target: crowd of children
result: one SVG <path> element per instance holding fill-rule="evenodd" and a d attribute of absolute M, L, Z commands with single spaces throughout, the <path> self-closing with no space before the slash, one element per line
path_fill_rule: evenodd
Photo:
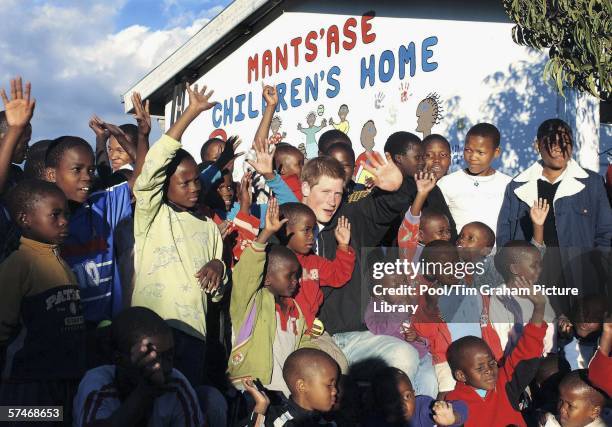
<path fill-rule="evenodd" d="M 136 92 L 132 95 L 136 124 L 113 125 L 94 115 L 90 122 L 96 148 L 82 138 L 66 135 L 29 145 L 35 104 L 30 85 L 17 78 L 10 81 L 10 93 L 0 92 L 4 105 L 0 120 L 0 406 L 63 406 L 63 424 L 78 426 L 413 426 L 530 426 L 599 427 L 612 424 L 612 336 L 611 277 L 612 210 L 602 178 L 572 160 L 572 130 L 560 119 L 545 120 L 536 131 L 536 147 L 542 158 L 512 179 L 491 166 L 500 153 L 501 132 L 491 123 L 478 123 L 465 134 L 464 168 L 449 174 L 451 147 L 443 135 L 431 134 L 422 140 L 408 131 L 392 133 L 384 145 L 385 156 L 371 150 L 357 160 L 349 137 L 346 105 L 339 107 L 340 122 L 325 132 L 308 117 L 306 153 L 283 140 L 275 110 L 279 100 L 275 87 L 263 86 L 264 115 L 248 149 L 243 174 L 233 168 L 241 140 L 213 138 L 202 144 L 199 163 L 180 143 L 183 133 L 200 114 L 214 107 L 213 92 L 186 85 L 189 106 L 149 150 L 150 108 Z M 354 181 L 357 166 L 372 175 L 365 186 Z"/>

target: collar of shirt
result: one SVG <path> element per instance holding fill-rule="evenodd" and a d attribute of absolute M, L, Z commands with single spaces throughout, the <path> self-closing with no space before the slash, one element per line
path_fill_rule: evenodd
<path fill-rule="evenodd" d="M 567 173 L 568 168 L 566 167 L 564 171 L 552 182 L 547 178 L 545 177 L 543 173 L 543 168 L 542 170 L 539 177 L 538 176 L 538 180 L 542 180 L 551 184 L 555 184 L 563 180 Z"/>
<path fill-rule="evenodd" d="M 276 311 L 279 315 L 280 323 L 281 330 L 287 331 L 287 324 L 292 323 L 293 327 L 293 331 L 297 336 L 297 328 L 296 324 L 297 320 L 300 316 L 300 314 L 294 299 L 289 297 L 283 298 L 285 303 L 288 308 L 287 314 L 285 314 L 278 303 L 275 304 Z M 292 318 L 296 321 L 290 322 Z"/>

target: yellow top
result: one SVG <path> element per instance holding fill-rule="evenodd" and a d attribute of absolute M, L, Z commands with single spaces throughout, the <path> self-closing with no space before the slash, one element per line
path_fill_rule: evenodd
<path fill-rule="evenodd" d="M 149 150 L 142 172 L 137 179 L 134 186 L 136 201 L 134 224 L 135 248 L 135 285 L 131 305 L 148 307 L 165 319 L 170 325 L 200 339 L 204 339 L 206 335 L 205 317 L 207 308 L 206 295 L 201 289 L 195 274 L 207 263 L 213 259 L 222 260 L 223 243 L 219 230 L 212 220 L 202 219 L 187 211 L 179 212 L 163 201 L 163 185 L 166 178 L 166 167 L 181 147 L 181 143 L 165 135 Z M 222 298 L 223 285 L 213 295 L 213 302 Z"/>

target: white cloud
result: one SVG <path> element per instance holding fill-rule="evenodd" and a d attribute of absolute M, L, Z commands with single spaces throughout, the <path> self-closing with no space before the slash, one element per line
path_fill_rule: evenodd
<path fill-rule="evenodd" d="M 201 15 L 197 18 L 163 30 L 153 30 L 145 26 L 135 25 L 119 30 L 115 29 L 114 22 L 126 0 L 106 0 L 50 2 L 41 4 L 40 0 L 3 0 L 3 24 L 0 28 L 0 82 L 6 89 L 10 77 L 19 74 L 32 83 L 37 105 L 33 122 L 33 140 L 56 137 L 65 134 L 80 135 L 92 142 L 92 136 L 87 124 L 90 116 L 95 113 L 107 120 L 119 123 L 128 122 L 132 120 L 121 113 L 120 95 L 200 29 L 210 19 Z M 176 0 L 165 0 L 168 5 L 176 4 Z"/>

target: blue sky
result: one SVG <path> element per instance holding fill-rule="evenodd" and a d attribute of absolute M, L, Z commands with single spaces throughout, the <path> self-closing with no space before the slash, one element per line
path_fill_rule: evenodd
<path fill-rule="evenodd" d="M 32 91 L 37 103 L 32 123 L 33 131 L 32 142 L 64 135 L 78 135 L 93 143 L 93 135 L 88 127 L 89 118 L 95 114 L 110 122 L 118 124 L 132 122 L 132 118 L 124 115 L 120 95 L 186 41 L 231 2 L 231 0 L 2 0 L 3 24 L 0 28 L 0 84 L 7 90 L 10 78 L 19 75 L 32 83 Z"/>

